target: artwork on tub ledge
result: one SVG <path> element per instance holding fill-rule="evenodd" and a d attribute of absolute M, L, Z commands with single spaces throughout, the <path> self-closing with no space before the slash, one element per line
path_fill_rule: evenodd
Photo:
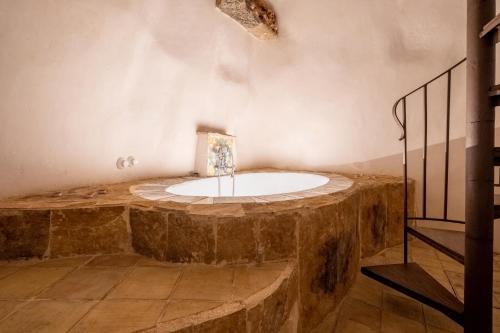
<path fill-rule="evenodd" d="M 227 165 L 236 165 L 236 154 L 235 137 L 230 135 L 210 132 L 197 132 L 198 137 L 195 164 L 195 171 L 200 177 L 216 176 L 217 172 L 216 168 L 218 155 L 220 151 L 224 151 Z M 228 174 L 228 172 L 220 170 L 220 174 L 223 175 Z"/>

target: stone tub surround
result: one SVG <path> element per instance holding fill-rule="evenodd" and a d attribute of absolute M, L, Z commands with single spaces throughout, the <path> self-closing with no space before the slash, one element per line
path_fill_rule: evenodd
<path fill-rule="evenodd" d="M 204 197 L 177 202 L 172 200 L 147 200 L 133 195 L 128 191 L 131 186 L 144 186 L 145 181 L 79 189 L 66 192 L 61 195 L 37 196 L 7 200 L 0 203 L 0 235 L 5 235 L 13 223 L 25 228 L 30 224 L 20 217 L 37 211 L 42 231 L 30 242 L 33 233 L 18 233 L 15 238 L 0 236 L 0 242 L 4 242 L 0 255 L 5 260 L 22 253 L 39 256 L 42 252 L 51 258 L 74 254 L 88 254 L 126 252 L 136 252 L 162 261 L 215 264 L 219 265 L 293 259 L 297 261 L 299 332 L 312 332 L 340 303 L 352 284 L 359 269 L 359 259 L 376 253 L 387 247 L 400 243 L 402 239 L 402 213 L 403 185 L 399 178 L 380 176 L 343 175 L 354 182 L 348 189 L 334 193 L 303 194 L 298 197 L 296 193 L 259 200 L 252 198 L 233 203 L 209 204 Z M 150 180 L 146 183 L 167 185 L 190 178 Z M 79 220 L 84 226 L 77 227 L 75 213 L 81 209 L 92 221 Z M 37 249 L 47 246 L 44 251 L 31 249 L 35 243 Z M 338 175 L 326 174 L 332 178 Z"/>
<path fill-rule="evenodd" d="M 346 190 L 353 185 L 353 181 L 350 179 L 341 175 L 335 174 L 316 173 L 329 178 L 329 182 L 321 186 L 306 190 L 296 192 L 268 195 L 251 196 L 221 197 L 191 196 L 177 195 L 167 191 L 170 186 L 188 181 L 200 179 L 191 177 L 187 178 L 176 178 L 147 183 L 136 185 L 130 187 L 130 192 L 135 195 L 144 199 L 155 201 L 169 201 L 181 203 L 199 204 L 206 205 L 237 203 L 260 203 L 292 200 L 315 197 L 342 191 Z M 241 172 L 238 174 L 243 174 L 246 172 Z M 258 173 L 259 171 L 250 173 Z M 310 174 L 310 172 L 303 172 Z"/>
<path fill-rule="evenodd" d="M 0 263 L 0 332 L 106 332 L 278 332 L 285 323 L 297 299 L 296 264 L 292 260 L 258 265 L 228 265 L 223 267 L 200 265 L 167 264 L 136 255 L 74 256 L 62 259 L 17 261 Z"/>

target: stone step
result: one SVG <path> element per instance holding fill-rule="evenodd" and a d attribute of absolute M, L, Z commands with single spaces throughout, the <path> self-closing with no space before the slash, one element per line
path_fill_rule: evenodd
<path fill-rule="evenodd" d="M 166 264 L 142 256 L 121 255 L 85 256 L 41 261 L 37 260 L 4 262 L 0 263 L 0 298 L 3 302 L 0 308 L 0 332 L 17 332 L 34 331 L 43 325 L 49 331 L 89 332 L 129 331 L 160 332 L 178 332 L 218 331 L 245 332 L 248 327 L 260 327 L 267 332 L 278 332 L 287 320 L 296 301 L 297 293 L 296 265 L 294 261 L 284 261 L 252 265 L 235 265 L 219 266 L 195 264 Z"/>

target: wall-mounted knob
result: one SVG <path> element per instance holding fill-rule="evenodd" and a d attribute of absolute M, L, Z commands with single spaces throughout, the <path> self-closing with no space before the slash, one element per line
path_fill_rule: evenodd
<path fill-rule="evenodd" d="M 125 159 L 121 157 L 120 156 L 116 162 L 116 165 L 118 169 L 124 169 L 124 168 L 129 166 L 129 162 Z"/>
<path fill-rule="evenodd" d="M 138 164 L 139 163 L 137 159 L 136 160 L 133 156 L 129 156 L 127 159 L 128 165 L 130 167 L 132 167 Z"/>
<path fill-rule="evenodd" d="M 133 157 L 134 156 L 130 156 L 126 158 L 121 157 L 120 156 L 116 162 L 116 165 L 118 169 L 123 169 L 128 167 L 132 167 L 138 164 L 138 160 Z"/>

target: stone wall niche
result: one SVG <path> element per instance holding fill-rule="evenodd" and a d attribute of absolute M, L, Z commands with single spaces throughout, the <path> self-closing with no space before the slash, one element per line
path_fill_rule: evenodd
<path fill-rule="evenodd" d="M 271 5 L 266 0 L 216 0 L 216 5 L 221 11 L 229 16 L 239 23 L 255 37 L 262 40 L 276 39 L 278 35 L 278 25 L 275 12 Z"/>

